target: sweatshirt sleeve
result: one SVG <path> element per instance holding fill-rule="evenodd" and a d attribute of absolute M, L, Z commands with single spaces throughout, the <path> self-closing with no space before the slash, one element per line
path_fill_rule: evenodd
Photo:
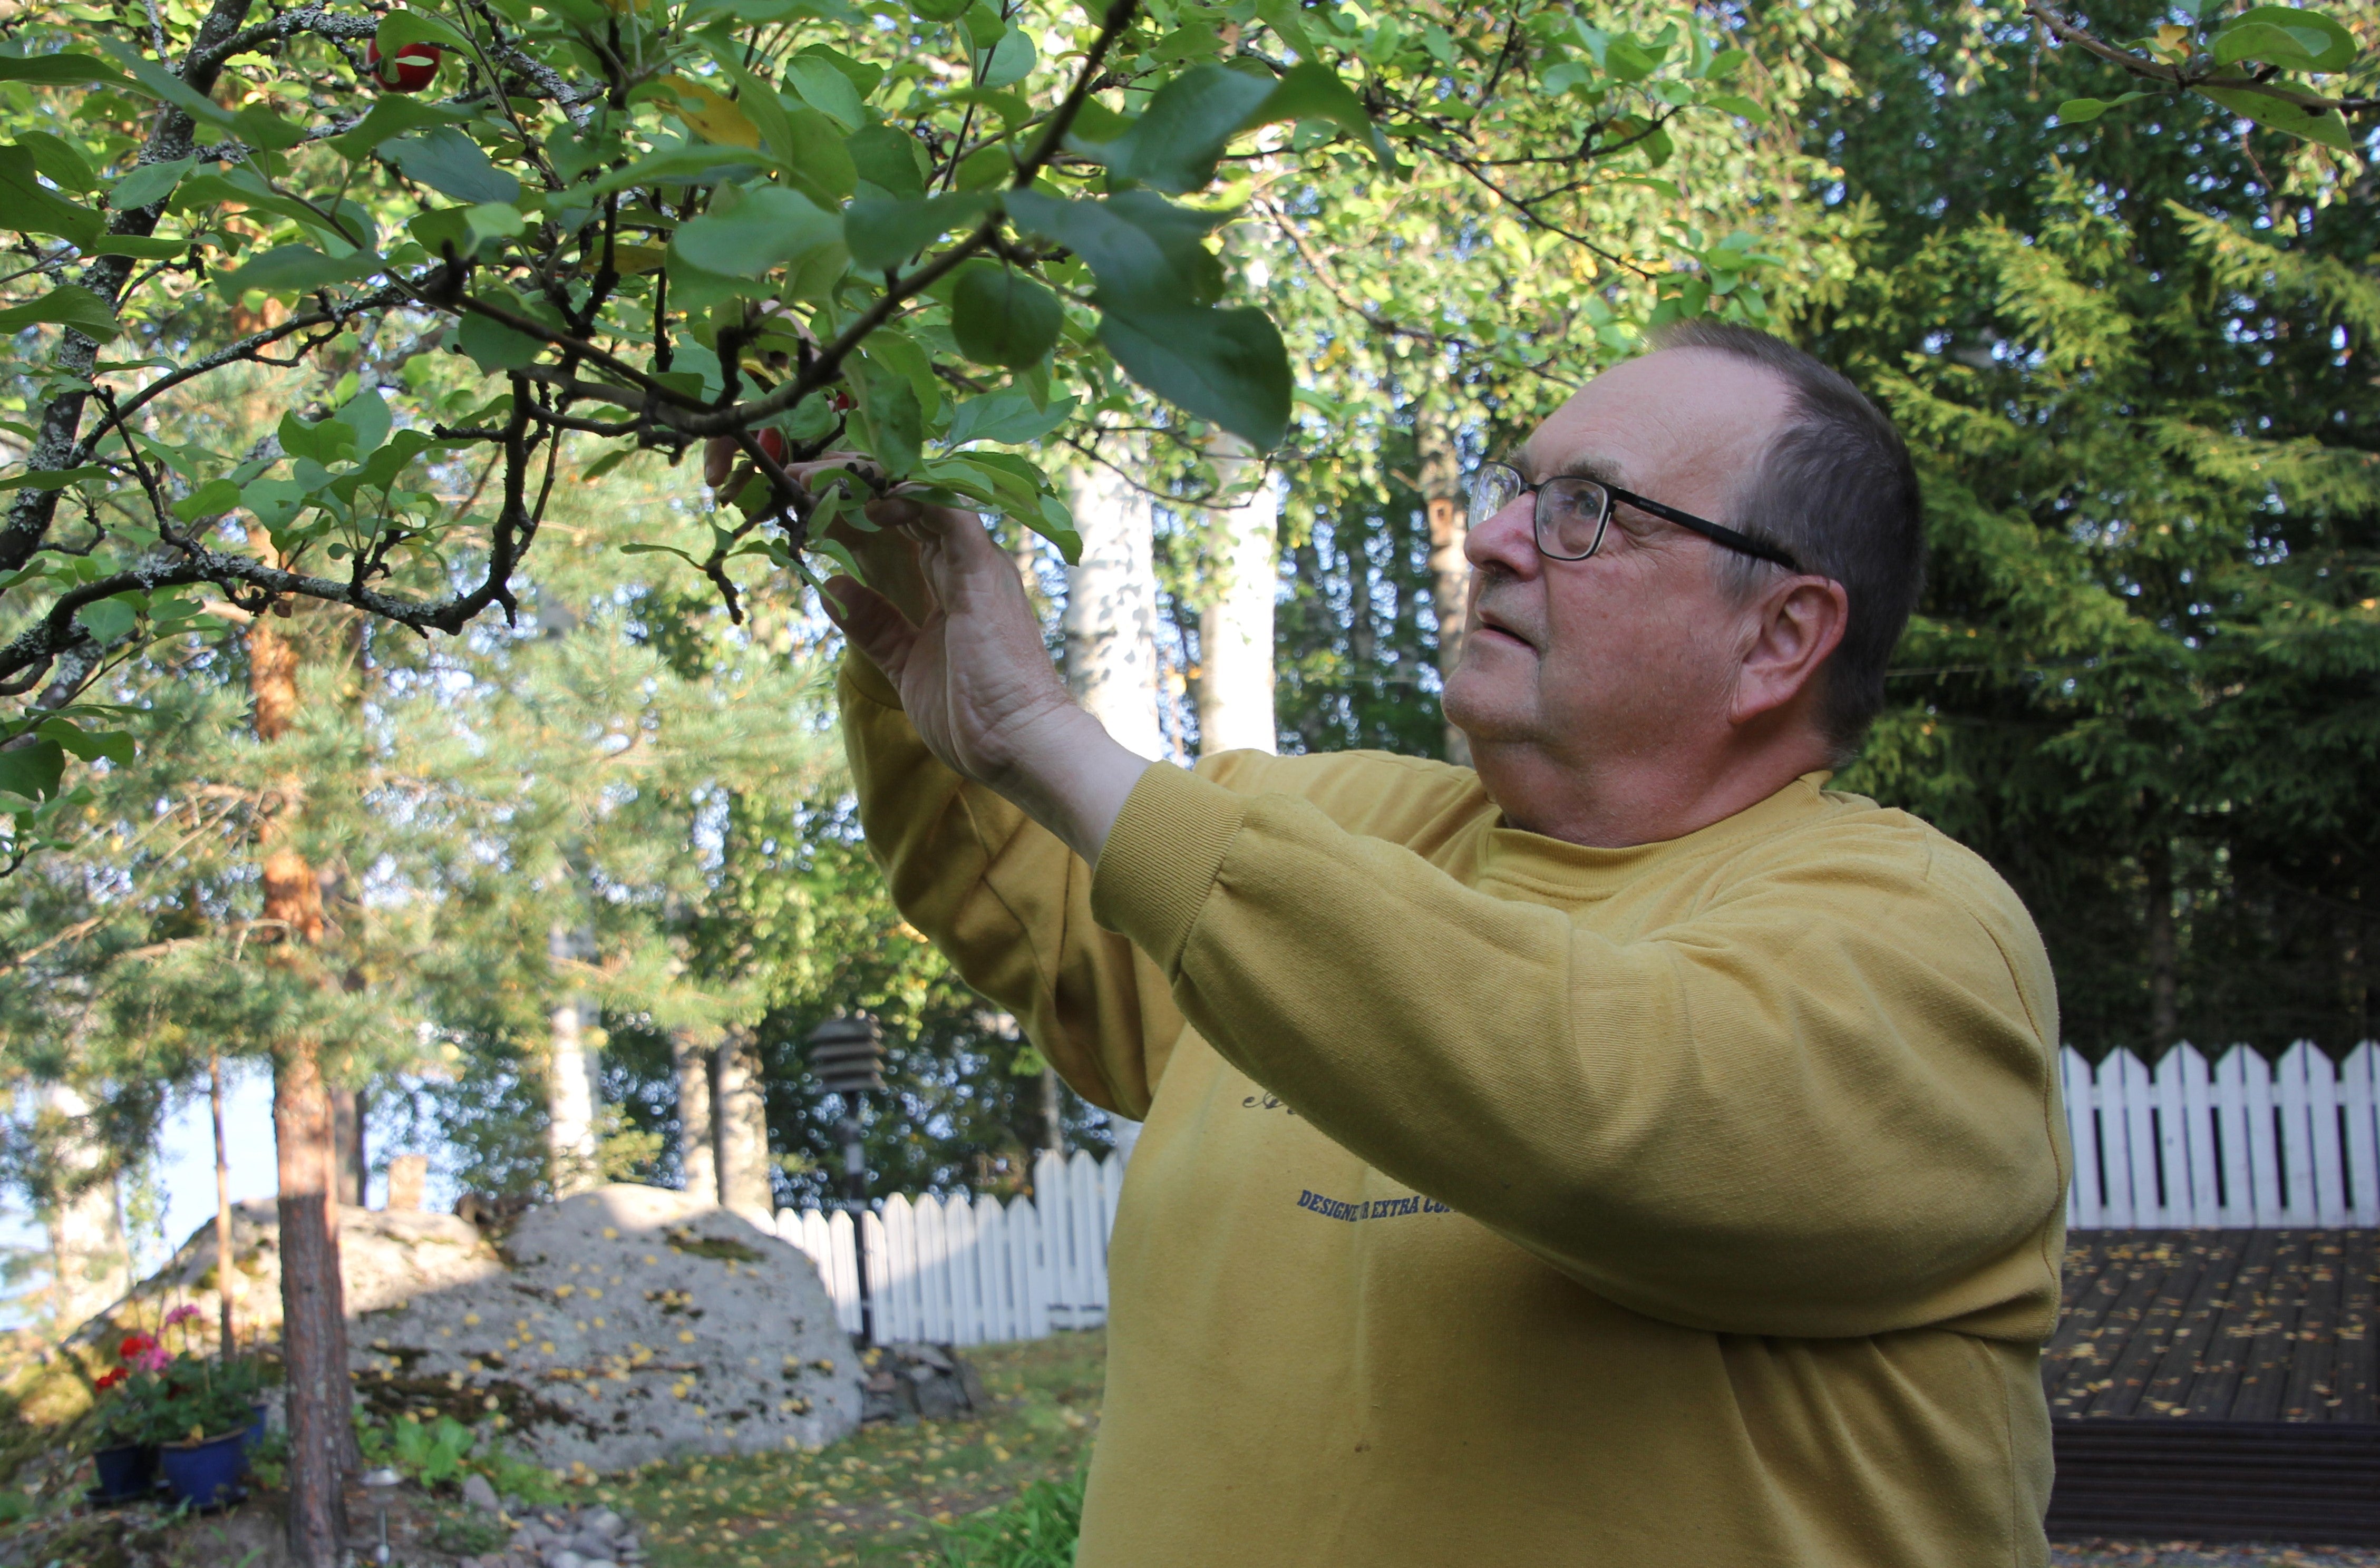
<path fill-rule="evenodd" d="M 1187 1018 L 1221 1055 L 1384 1173 L 1488 1224 L 1610 1301 L 1670 1322 L 1722 1332 L 1828 1337 L 1949 1323 L 1977 1333 L 2035 1338 L 2056 1309 L 2057 1225 L 2065 1176 L 2046 1040 L 2056 1030 L 2031 957 L 2011 959 L 1995 911 L 1936 885 L 1928 856 L 1845 834 L 1822 847 L 1771 853 L 1682 922 L 1622 943 L 1588 930 L 1563 910 L 1472 890 L 1400 845 L 1345 832 L 1312 805 L 1284 795 L 1239 796 L 1177 769 L 1153 766 L 1135 787 L 1103 849 L 1093 895 L 1097 917 L 1151 954 Z"/>
<path fill-rule="evenodd" d="M 1156 970 L 1128 939 L 1099 928 L 1089 916 L 1090 868 L 1065 845 L 999 796 L 946 769 L 927 750 L 883 675 L 857 653 L 847 654 L 839 677 L 842 725 L 867 842 L 883 868 L 897 908 L 947 955 L 966 983 L 1015 1015 L 1035 1046 L 1086 1100 L 1135 1119 L 1145 1119 L 1165 1056 L 1183 1028 L 1182 1015 Z"/>

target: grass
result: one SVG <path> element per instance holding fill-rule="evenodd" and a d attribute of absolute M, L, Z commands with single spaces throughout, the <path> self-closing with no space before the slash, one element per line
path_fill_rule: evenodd
<path fill-rule="evenodd" d="M 1104 1379 L 1104 1333 L 1095 1331 L 966 1351 L 999 1405 L 991 1415 L 963 1420 L 873 1427 L 823 1452 L 715 1458 L 652 1467 L 596 1484 L 589 1490 L 639 1520 L 651 1568 L 860 1568 L 879 1564 L 980 1564 L 984 1568 L 1064 1568 L 1080 1497 L 1079 1479 L 1096 1430 Z"/>

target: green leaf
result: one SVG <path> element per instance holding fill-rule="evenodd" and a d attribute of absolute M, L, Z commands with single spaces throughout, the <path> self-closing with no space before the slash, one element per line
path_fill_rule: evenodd
<path fill-rule="evenodd" d="M 1080 144 L 1080 151 L 1106 164 L 1115 176 L 1177 195 L 1202 188 L 1213 179 L 1219 160 L 1230 140 L 1279 90 L 1271 81 L 1217 65 L 1206 65 L 1188 70 L 1159 89 L 1144 112 L 1119 139 L 1102 145 Z"/>
<path fill-rule="evenodd" d="M 119 38 L 100 39 L 100 46 L 128 72 L 133 80 L 125 84 L 136 91 L 178 107 L 197 121 L 228 130 L 233 128 L 234 118 L 231 113 L 186 85 L 177 75 L 140 54 L 139 50 Z"/>
<path fill-rule="evenodd" d="M 0 56 L 0 82 L 21 81 L 38 85 L 103 85 L 120 87 L 130 85 L 123 74 L 92 55 L 71 53 L 25 56 Z"/>
<path fill-rule="evenodd" d="M 188 237 L 125 236 L 103 234 L 94 240 L 90 249 L 96 255 L 121 255 L 145 261 L 165 261 L 183 256 L 196 243 Z"/>
<path fill-rule="evenodd" d="M 516 178 L 494 168 L 483 150 L 470 137 L 454 127 L 442 127 L 425 133 L 403 137 L 382 144 L 377 152 L 408 177 L 466 203 L 494 201 L 510 203 L 518 200 L 522 189 Z"/>
<path fill-rule="evenodd" d="M 1272 322 L 1257 309 L 1153 310 L 1109 308 L 1103 312 L 1099 336 L 1121 367 L 1140 385 L 1187 412 L 1243 437 L 1261 454 L 1277 446 L 1285 435 L 1291 415 L 1293 380 L 1283 342 Z"/>
<path fill-rule="evenodd" d="M 77 285 L 65 285 L 30 303 L 0 310 L 0 333 L 13 334 L 37 324 L 57 324 L 72 327 L 103 343 L 114 337 L 121 328 L 110 305 L 95 292 Z"/>
<path fill-rule="evenodd" d="M 829 64 L 844 75 L 862 102 L 869 97 L 888 73 L 883 67 L 857 60 L 824 43 L 813 43 L 796 51 L 796 57 L 820 60 Z"/>
<path fill-rule="evenodd" d="M 1390 144 L 1359 99 L 1334 70 L 1316 60 L 1293 67 L 1274 87 L 1271 93 L 1245 122 L 1245 128 L 1287 120 L 1320 119 L 1366 141 L 1382 173 L 1394 176 L 1401 172 Z"/>
<path fill-rule="evenodd" d="M 73 468 L 25 472 L 0 479 L 0 492 L 28 488 L 44 491 L 60 490 L 85 480 L 108 478 L 108 470 L 101 465 L 83 465 Z"/>
<path fill-rule="evenodd" d="M 915 471 L 922 461 L 923 409 L 908 379 L 888 371 L 855 377 L 862 429 L 868 439 L 870 453 L 892 478 L 899 479 Z"/>
<path fill-rule="evenodd" d="M 785 78 L 786 83 L 808 106 L 826 115 L 847 133 L 860 129 L 868 118 L 860 98 L 850 79 L 828 61 L 813 56 L 796 56 L 786 64 Z"/>
<path fill-rule="evenodd" d="M 962 270 L 952 294 L 952 333 L 961 351 L 978 363 L 1014 367 L 1028 366 L 1039 360 L 1055 345 L 1064 322 L 1059 299 L 1046 287 L 1022 273 L 989 261 L 973 261 Z"/>
<path fill-rule="evenodd" d="M 2285 101 L 2258 92 L 2204 85 L 2196 89 L 2208 98 L 2252 122 L 2308 140 L 2341 152 L 2351 152 L 2353 143 L 2349 128 L 2336 109 L 2318 114 Z"/>
<path fill-rule="evenodd" d="M 235 508 L 241 503 L 242 487 L 226 478 L 218 478 L 211 480 L 173 504 L 171 511 L 177 519 L 186 522 L 194 522 L 201 518 L 219 516 Z"/>
<path fill-rule="evenodd" d="M 167 162 L 141 164 L 115 183 L 109 192 L 109 206 L 119 212 L 145 207 L 164 201 L 196 164 L 195 156 Z"/>
<path fill-rule="evenodd" d="M 261 103 L 250 103 L 237 111 L 233 117 L 232 130 L 239 140 L 272 151 L 286 151 L 305 139 L 304 128 L 285 119 Z"/>
<path fill-rule="evenodd" d="M 1022 28 L 1011 27 L 986 54 L 989 57 L 981 58 L 978 86 L 995 91 L 1010 87 L 1029 76 L 1038 63 L 1037 52 L 1029 35 Z"/>
<path fill-rule="evenodd" d="M 455 331 L 455 344 L 484 372 L 520 370 L 534 362 L 543 346 L 540 339 L 477 311 L 464 314 Z"/>
<path fill-rule="evenodd" d="M 701 143 L 685 143 L 663 148 L 622 169 L 609 173 L 584 188 L 590 196 L 643 185 L 706 183 L 746 176 L 756 168 L 756 155 L 748 150 Z"/>
<path fill-rule="evenodd" d="M 32 153 L 36 170 L 60 188 L 81 195 L 95 190 L 102 180 L 79 150 L 53 133 L 39 131 L 21 132 L 18 141 Z"/>
<path fill-rule="evenodd" d="M 84 761 L 105 760 L 118 766 L 128 766 L 135 760 L 135 744 L 129 733 L 107 731 L 87 731 L 63 716 L 53 716 L 38 725 L 37 734 L 58 742 L 64 748 Z M 123 608 L 127 618 L 123 630 L 128 631 L 138 620 L 130 607 L 116 600 L 103 601 L 100 605 Z M 92 626 L 89 611 L 102 606 L 87 606 L 81 614 L 85 626 Z"/>
<path fill-rule="evenodd" d="M 990 197 L 979 194 L 957 193 L 929 198 L 894 201 L 861 200 L 853 201 L 843 213 L 844 237 L 855 265 L 871 273 L 895 268 L 950 231 L 969 223 L 996 205 Z"/>
<path fill-rule="evenodd" d="M 79 249 L 89 250 L 104 225 L 99 213 L 67 201 L 40 183 L 32 151 L 16 144 L 0 144 L 0 228 L 28 235 L 49 235 L 67 239 Z"/>
<path fill-rule="evenodd" d="M 2133 91 L 2126 93 L 2113 100 L 2102 100 L 2092 96 L 2067 100 L 2059 104 L 2053 126 L 2068 126 L 2087 123 L 2099 117 L 2111 109 L 2151 96 L 2145 92 Z"/>
<path fill-rule="evenodd" d="M 1294 49 L 1303 62 L 1318 62 L 1320 56 L 1310 36 L 1305 30 L 1296 0 L 1260 0 L 1256 14 L 1279 36 Z"/>
<path fill-rule="evenodd" d="M 923 146 L 916 138 L 890 125 L 878 125 L 847 139 L 844 145 L 858 177 L 897 196 L 923 196 L 928 170 L 922 161 Z"/>
<path fill-rule="evenodd" d="M 909 0 L 909 7 L 913 15 L 924 20 L 945 23 L 956 20 L 966 12 L 974 0 Z"/>
<path fill-rule="evenodd" d="M 1104 303 L 1155 310 L 1180 310 L 1211 303 L 1220 293 L 1222 275 L 1220 261 L 1203 246 L 1204 237 L 1223 220 L 1224 213 L 1205 213 L 1175 205 L 1149 191 L 1127 191 L 1101 201 L 1070 201 L 1030 190 L 1010 192 L 1005 201 L 1009 212 L 1024 226 L 1064 244 L 1094 270 Z"/>
<path fill-rule="evenodd" d="M 468 122 L 471 115 L 403 94 L 388 94 L 378 98 L 361 120 L 354 128 L 329 140 L 329 145 L 350 162 L 361 161 L 382 144 L 410 132 L 432 127 L 452 126 Z"/>
<path fill-rule="evenodd" d="M 1007 388 L 957 404 L 945 441 L 954 450 L 979 440 L 1014 445 L 1035 443 L 1066 422 L 1074 413 L 1077 400 L 1070 397 L 1054 400 L 1045 408 L 1036 408 L 1028 394 L 1018 388 Z"/>
<path fill-rule="evenodd" d="M 422 11 L 396 10 L 383 15 L 377 28 L 376 42 L 383 60 L 394 61 L 402 48 L 416 43 L 430 43 L 468 54 L 471 48 L 468 38 L 445 20 Z"/>
<path fill-rule="evenodd" d="M 373 452 L 387 439 L 393 421 L 387 404 L 380 392 L 376 388 L 364 390 L 343 405 L 332 417 L 355 432 L 356 441 L 355 450 L 358 456 Z"/>
<path fill-rule="evenodd" d="M 844 146 L 842 130 L 826 115 L 812 108 L 789 111 L 786 120 L 794 152 L 785 165 L 785 176 L 824 207 L 832 208 L 852 195 L 858 176 L 851 155 Z"/>
<path fill-rule="evenodd" d="M 843 240 L 842 224 L 799 192 L 783 187 L 764 186 L 748 191 L 731 212 L 708 213 L 678 227 L 671 248 L 695 267 L 729 276 L 754 277 Z"/>
<path fill-rule="evenodd" d="M 227 302 L 236 302 L 244 292 L 253 289 L 270 292 L 304 292 L 366 276 L 384 264 L 375 253 L 358 251 L 345 257 L 333 257 L 307 245 L 285 245 L 268 250 L 231 272 L 216 274 L 217 290 Z"/>
<path fill-rule="evenodd" d="M 2327 15 L 2289 6 L 2257 6 L 2226 24 L 2213 40 L 2212 52 L 2218 64 L 2230 65 L 2245 60 L 2262 61 L 2287 68 L 2320 73 L 2342 72 L 2352 67 L 2359 54 L 2353 34 Z"/>
<path fill-rule="evenodd" d="M 124 597 L 118 596 L 85 605 L 78 612 L 78 620 L 101 644 L 111 643 L 131 633 L 138 625 L 138 611 Z"/>
<path fill-rule="evenodd" d="M 65 753 L 56 740 L 42 738 L 0 749 L 0 790 L 38 801 L 55 795 L 64 771 Z"/>

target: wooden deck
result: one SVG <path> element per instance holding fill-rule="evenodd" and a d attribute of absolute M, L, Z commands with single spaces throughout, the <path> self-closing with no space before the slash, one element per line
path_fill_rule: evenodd
<path fill-rule="evenodd" d="M 2380 1423 L 2380 1395 L 2375 1392 L 2374 1320 L 2380 1319 L 2380 1230 L 2174 1230 L 2072 1232 L 2067 1255 L 2061 1322 L 2043 1363 L 2053 1419 L 2163 1418 L 2248 1422 Z"/>
<path fill-rule="evenodd" d="M 2380 1314 L 2380 1230 L 2075 1231 L 2069 1241 L 2060 1325 L 2043 1363 L 2058 1469 L 2048 1520 L 2053 1535 L 2380 1544 L 2380 1399 L 2375 1398 L 2374 1322 Z"/>

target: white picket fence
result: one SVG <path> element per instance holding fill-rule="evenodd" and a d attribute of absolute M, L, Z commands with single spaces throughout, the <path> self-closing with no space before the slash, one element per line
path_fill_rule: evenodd
<path fill-rule="evenodd" d="M 2235 1045 L 2213 1065 L 2190 1044 L 2176 1045 L 2152 1070 L 2129 1050 L 2119 1049 L 2093 1068 L 2070 1048 L 2062 1054 L 2063 1090 L 2077 1171 L 2067 1202 L 2072 1228 L 2295 1228 L 2380 1225 L 2380 1122 L 2375 1122 L 2380 1051 L 2370 1040 L 2356 1047 L 2338 1068 L 2312 1042 L 2299 1041 L 2271 1065 L 2254 1050 Z"/>
<path fill-rule="evenodd" d="M 865 1215 L 870 1288 L 879 1342 L 977 1343 L 1043 1337 L 1055 1330 L 1102 1325 L 1107 1308 L 1107 1243 L 1123 1178 L 1123 1161 L 1078 1151 L 1069 1160 L 1045 1150 L 1034 1165 L 1034 1198 L 892 1197 Z M 786 1209 L 776 1213 L 776 1233 L 817 1262 L 846 1332 L 861 1328 L 855 1229 L 847 1210 Z"/>

